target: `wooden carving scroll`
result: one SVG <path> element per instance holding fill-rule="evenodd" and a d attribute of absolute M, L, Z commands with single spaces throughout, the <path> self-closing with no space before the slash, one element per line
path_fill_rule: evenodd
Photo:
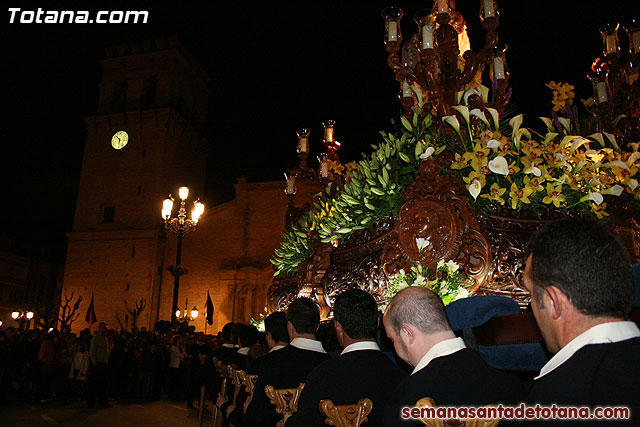
<path fill-rule="evenodd" d="M 385 273 L 389 276 L 395 275 L 401 268 L 407 270 L 417 261 L 427 266 L 433 271 L 440 259 L 453 260 L 461 265 L 466 275 L 474 280 L 473 291 L 483 282 L 488 273 L 492 255 L 490 243 L 482 232 L 481 228 L 470 207 L 466 188 L 458 178 L 441 173 L 438 165 L 432 159 L 421 163 L 418 177 L 405 193 L 404 198 L 405 202 L 397 216 L 397 221 L 389 240 L 382 251 L 381 262 Z M 416 238 L 427 239 L 427 245 L 422 251 L 418 250 Z"/>

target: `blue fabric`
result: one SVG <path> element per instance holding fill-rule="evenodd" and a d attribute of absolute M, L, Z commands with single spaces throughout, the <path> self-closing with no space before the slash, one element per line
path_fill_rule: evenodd
<path fill-rule="evenodd" d="M 637 263 L 633 265 L 634 281 L 634 302 L 633 307 L 635 307 L 640 308 L 640 263 Z"/>
<path fill-rule="evenodd" d="M 481 326 L 489 320 L 494 317 L 516 314 L 520 309 L 519 304 L 510 298 L 499 296 L 490 296 L 474 296 L 458 300 L 451 303 L 446 307 L 446 313 L 452 328 L 454 331 Z"/>
<path fill-rule="evenodd" d="M 539 371 L 549 359 L 542 343 L 526 343 L 524 344 L 513 344 L 494 346 L 479 346 L 478 351 L 481 356 L 489 366 L 500 370 L 523 371 Z"/>

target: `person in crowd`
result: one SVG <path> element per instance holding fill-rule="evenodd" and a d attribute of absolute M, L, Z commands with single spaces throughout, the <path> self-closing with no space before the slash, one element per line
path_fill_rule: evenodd
<path fill-rule="evenodd" d="M 405 372 L 392 362 L 390 358 L 381 352 L 375 340 L 377 330 L 379 323 L 377 303 L 371 294 L 359 289 L 349 289 L 336 297 L 333 309 L 335 330 L 339 343 L 344 349 L 339 357 L 325 361 L 312 369 L 305 382 L 305 387 L 300 397 L 297 413 L 288 419 L 285 426 L 325 426 L 325 417 L 320 414 L 318 407 L 320 400 L 329 399 L 336 405 L 357 403 L 361 398 L 367 397 L 373 401 L 373 409 L 368 418 L 368 427 L 381 426 L 384 407 L 389 400 L 393 391 L 406 376 Z"/>
<path fill-rule="evenodd" d="M 89 353 L 91 365 L 90 368 L 90 392 L 88 396 L 88 406 L 93 408 L 96 404 L 100 407 L 111 407 L 112 405 L 108 402 L 107 397 L 108 380 L 107 375 L 107 365 L 109 357 L 109 345 L 106 334 L 107 332 L 107 324 L 101 321 L 98 326 L 98 330 L 91 340 Z"/>
<path fill-rule="evenodd" d="M 38 354 L 39 370 L 39 390 L 40 398 L 42 402 L 49 400 L 51 396 L 51 389 L 54 376 L 55 346 L 53 340 L 53 336 L 51 333 L 47 333 L 40 346 L 40 349 Z"/>
<path fill-rule="evenodd" d="M 168 379 L 169 377 L 168 393 L 169 397 L 175 399 L 179 397 L 183 388 L 181 382 L 181 364 L 186 356 L 186 352 L 183 343 L 182 335 L 174 335 L 171 340 L 169 365 L 168 366 L 169 370 Z"/>
<path fill-rule="evenodd" d="M 631 409 L 631 419 L 626 421 L 634 426 L 640 424 L 640 331 L 636 324 L 629 321 L 634 295 L 633 275 L 628 254 L 618 236 L 603 222 L 570 219 L 547 224 L 535 233 L 529 242 L 529 251 L 523 282 L 532 295 L 531 307 L 548 349 L 554 355 L 543 367 L 526 399 L 528 403 L 586 406 L 625 406 Z"/>
<path fill-rule="evenodd" d="M 81 396 L 86 395 L 87 374 L 89 369 L 89 353 L 86 341 L 77 339 L 73 346 L 74 350 L 72 363 L 69 370 L 68 377 L 71 381 L 71 392 L 70 394 L 73 399 L 79 399 Z"/>
<path fill-rule="evenodd" d="M 392 340 L 398 356 L 414 368 L 410 376 L 401 382 L 392 394 L 391 401 L 385 410 L 383 426 L 407 426 L 407 422 L 401 418 L 403 407 L 414 407 L 419 399 L 428 397 L 434 400 L 438 406 L 483 406 L 489 404 L 515 404 L 523 398 L 523 388 L 518 378 L 489 367 L 476 352 L 466 347 L 462 338 L 457 338 L 451 329 L 441 299 L 429 289 L 413 286 L 404 289 L 397 293 L 385 311 L 383 321 L 387 336 Z"/>
<path fill-rule="evenodd" d="M 308 298 L 298 298 L 291 303 L 287 311 L 287 326 L 288 334 L 291 339 L 290 344 L 283 348 L 269 353 L 262 360 L 258 377 L 252 401 L 248 406 L 245 416 L 245 425 L 256 426 L 274 426 L 278 420 L 275 410 L 264 394 L 259 392 L 264 389 L 267 384 L 277 388 L 295 388 L 305 381 L 309 372 L 322 362 L 331 358 L 326 353 L 321 343 L 317 341 L 315 336 L 320 320 L 319 308 L 315 302 Z"/>

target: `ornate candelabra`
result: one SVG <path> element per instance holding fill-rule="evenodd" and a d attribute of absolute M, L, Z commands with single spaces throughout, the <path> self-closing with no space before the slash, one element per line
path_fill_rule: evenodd
<path fill-rule="evenodd" d="M 419 29 L 401 49 L 403 38 L 400 23 L 404 13 L 399 7 L 387 7 L 381 12 L 385 22 L 385 41 L 389 65 L 393 70 L 400 85 L 400 96 L 405 116 L 411 119 L 414 109 L 424 102 L 424 114 L 428 113 L 441 117 L 451 114 L 450 107 L 460 102 L 457 96 L 460 91 L 473 87 L 478 88 L 477 94 L 470 96 L 468 101 L 475 107 L 490 106 L 501 112 L 508 101 L 510 94 L 508 86 L 509 73 L 505 59 L 506 45 L 498 43 L 499 8 L 495 0 L 481 0 L 480 18 L 487 33 L 484 46 L 477 52 L 472 51 L 467 37 L 465 20 L 459 12 L 455 10 L 454 0 L 435 0 L 433 9 L 418 11 L 414 17 Z M 489 103 L 486 94 L 482 94 L 480 81 L 485 66 L 489 66 L 493 90 L 493 101 Z"/>
<path fill-rule="evenodd" d="M 179 283 L 180 277 L 186 274 L 187 270 L 181 265 L 181 260 L 182 240 L 186 234 L 196 229 L 200 217 L 204 211 L 204 204 L 197 200 L 194 202 L 194 206 L 191 215 L 191 219 L 187 218 L 185 205 L 189 194 L 189 187 L 179 187 L 179 196 L 181 200 L 177 217 L 171 218 L 174 200 L 171 196 L 163 201 L 162 215 L 165 226 L 165 230 L 169 230 L 175 233 L 178 239 L 176 257 L 176 265 L 168 267 L 168 271 L 174 276 L 174 284 L 171 315 L 172 324 L 176 319 L 179 312 L 178 305 Z"/>
<path fill-rule="evenodd" d="M 612 133 L 621 140 L 622 144 L 640 139 L 640 84 L 639 80 L 640 68 L 640 23 L 634 19 L 624 25 L 628 43 L 628 52 L 626 56 L 621 50 L 621 45 L 618 37 L 620 24 L 606 24 L 599 29 L 603 39 L 603 57 L 595 60 L 588 75 L 593 85 L 594 101 L 597 105 L 595 112 L 596 120 L 596 130 L 602 130 Z"/>
<path fill-rule="evenodd" d="M 297 150 L 300 161 L 299 165 L 288 170 L 284 173 L 286 183 L 284 192 L 287 198 L 286 227 L 301 217 L 311 207 L 308 203 L 301 207 L 295 207 L 295 197 L 297 190 L 296 182 L 299 180 L 316 181 L 322 185 L 323 191 L 329 192 L 337 185 L 342 185 L 338 176 L 332 176 L 330 168 L 331 163 L 340 161 L 337 152 L 341 145 L 334 137 L 334 132 L 335 120 L 328 120 L 323 122 L 324 132 L 323 145 L 324 143 L 324 151 L 317 156 L 318 162 L 318 170 L 308 167 L 307 159 L 309 154 L 309 143 L 310 131 L 307 129 L 301 129 L 297 131 L 298 142 L 297 146 Z"/>
<path fill-rule="evenodd" d="M 26 324 L 29 330 L 29 324 L 34 314 L 32 311 L 26 311 L 28 310 L 20 311 L 16 310 L 11 313 L 11 318 L 19 324 L 20 330 L 24 330 Z"/>

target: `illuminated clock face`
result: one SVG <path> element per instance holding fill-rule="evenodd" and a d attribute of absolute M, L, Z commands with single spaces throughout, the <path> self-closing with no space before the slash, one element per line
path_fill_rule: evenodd
<path fill-rule="evenodd" d="M 113 148 L 117 150 L 121 149 L 127 145 L 129 138 L 127 132 L 123 131 L 117 131 L 113 136 L 111 140 L 111 144 Z"/>

